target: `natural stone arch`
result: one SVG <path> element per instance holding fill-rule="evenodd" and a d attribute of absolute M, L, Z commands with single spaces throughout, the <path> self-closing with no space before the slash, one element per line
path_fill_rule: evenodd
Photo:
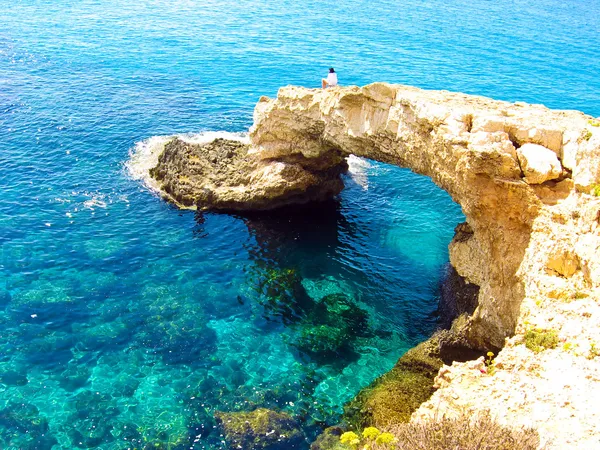
<path fill-rule="evenodd" d="M 377 83 L 363 87 L 316 89 L 286 87 L 279 90 L 277 99 L 261 98 L 256 106 L 249 144 L 218 139 L 202 146 L 176 139 L 166 144 L 160 155 L 155 155 L 150 174 L 165 197 L 181 207 L 205 210 L 260 210 L 330 198 L 344 188 L 340 176 L 347 167 L 345 157 L 352 154 L 410 169 L 429 177 L 460 205 L 466 217 L 450 245 L 450 261 L 459 274 L 469 282 L 479 286 L 478 306 L 464 331 L 469 345 L 475 348 L 503 348 L 505 338 L 513 335 L 520 320 L 540 305 L 543 298 L 556 298 L 558 291 L 600 288 L 600 199 L 588 194 L 600 189 L 600 121 L 577 111 L 553 111 L 541 105 L 512 103 L 444 91 L 426 91 L 412 87 Z"/>
<path fill-rule="evenodd" d="M 513 104 L 484 98 L 440 91 L 425 91 L 410 87 L 377 83 L 361 88 L 356 87 L 319 90 L 288 87 L 280 89 L 277 99 L 262 98 L 256 107 L 251 135 L 252 153 L 261 160 L 324 168 L 324 162 L 339 163 L 339 156 L 356 155 L 408 168 L 430 178 L 460 204 L 466 217 L 466 224 L 460 227 L 450 246 L 450 261 L 461 276 L 480 286 L 479 305 L 472 317 L 467 332 L 471 345 L 481 348 L 502 347 L 506 338 L 514 333 L 531 270 L 541 270 L 538 252 L 553 253 L 553 249 L 542 249 L 537 242 L 531 243 L 531 235 L 537 220 L 548 216 L 546 209 L 575 192 L 575 184 L 582 191 L 589 190 L 598 176 L 596 158 L 600 136 L 593 127 L 593 118 L 574 111 L 552 111 L 540 105 Z M 561 262 L 581 270 L 580 258 L 572 252 L 572 262 Z"/>

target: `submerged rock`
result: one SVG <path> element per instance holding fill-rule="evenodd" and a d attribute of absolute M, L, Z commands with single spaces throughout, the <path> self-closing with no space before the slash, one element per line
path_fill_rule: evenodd
<path fill-rule="evenodd" d="M 231 448 L 238 448 L 260 450 L 282 450 L 306 447 L 306 439 L 298 423 L 285 413 L 278 412 L 264 408 L 259 408 L 251 412 L 216 412 L 215 417 L 220 424 Z"/>
<path fill-rule="evenodd" d="M 47 419 L 39 411 L 37 407 L 23 400 L 16 402 L 8 402 L 0 412 L 0 448 L 7 448 L 32 449 L 49 449 L 58 443 L 51 433 Z"/>
<path fill-rule="evenodd" d="M 358 337 L 369 337 L 373 335 L 369 325 L 368 313 L 344 294 L 330 294 L 315 303 L 304 319 L 298 324 L 299 334 L 291 343 L 302 352 L 323 363 L 343 363 L 355 359 L 357 355 L 352 347 Z"/>
<path fill-rule="evenodd" d="M 354 429 L 361 430 L 366 427 L 373 426 L 384 430 L 395 424 L 407 422 L 422 403 L 428 400 L 435 391 L 434 380 L 443 364 L 452 361 L 463 361 L 480 356 L 481 353 L 468 348 L 468 342 L 465 338 L 466 315 L 454 321 L 452 329 L 440 331 L 428 340 L 407 351 L 397 362 L 393 368 L 360 391 L 358 395 L 344 407 L 344 420 Z"/>
<path fill-rule="evenodd" d="M 14 371 L 7 371 L 5 372 L 0 372 L 0 383 L 4 384 L 8 386 L 23 386 L 28 383 L 28 379 L 26 374 L 21 373 Z"/>
<path fill-rule="evenodd" d="M 7 305 L 11 302 L 11 297 L 10 292 L 6 289 L 4 287 L 0 286 L 0 309 L 4 309 L 6 305 Z"/>
<path fill-rule="evenodd" d="M 344 431 L 341 427 L 334 426 L 326 429 L 318 437 L 310 446 L 310 450 L 348 450 L 349 447 L 347 445 L 340 442 L 340 438 Z"/>
<path fill-rule="evenodd" d="M 410 350 L 398 360 L 394 368 L 377 379 L 367 387 L 361 390 L 357 396 L 344 407 L 344 420 L 354 429 L 361 430 L 366 427 L 373 426 L 386 430 L 391 425 L 409 421 L 412 413 L 435 392 L 433 381 L 443 363 L 439 355 L 438 341 L 429 340 Z"/>
<path fill-rule="evenodd" d="M 348 348 L 347 336 L 347 329 L 335 327 L 328 325 L 307 325 L 302 328 L 300 335 L 293 344 L 302 351 L 323 360 L 334 358 L 335 356 L 345 352 L 344 350 Z"/>
<path fill-rule="evenodd" d="M 257 281 L 255 288 L 260 295 L 259 301 L 264 309 L 264 317 L 270 320 L 278 318 L 285 324 L 290 324 L 300 321 L 314 306 L 314 302 L 308 295 L 302 284 L 302 279 L 296 269 L 290 268 L 267 268 L 262 275 Z"/>

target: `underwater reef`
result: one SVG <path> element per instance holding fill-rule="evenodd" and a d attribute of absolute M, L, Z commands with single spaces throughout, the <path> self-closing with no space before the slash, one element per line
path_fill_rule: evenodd
<path fill-rule="evenodd" d="M 259 408 L 251 412 L 216 413 L 217 422 L 221 424 L 226 439 L 232 448 L 237 448 L 263 450 L 282 450 L 298 448 L 303 448 L 303 444 L 306 445 L 306 438 L 300 428 L 299 424 L 287 414 L 274 411 L 264 408 Z"/>

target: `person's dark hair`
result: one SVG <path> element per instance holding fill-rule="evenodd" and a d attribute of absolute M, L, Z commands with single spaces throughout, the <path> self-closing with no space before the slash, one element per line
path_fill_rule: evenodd
<path fill-rule="evenodd" d="M 333 67 L 332 67 L 330 68 L 329 69 L 330 74 L 331 73 L 335 73 L 335 71 Z"/>

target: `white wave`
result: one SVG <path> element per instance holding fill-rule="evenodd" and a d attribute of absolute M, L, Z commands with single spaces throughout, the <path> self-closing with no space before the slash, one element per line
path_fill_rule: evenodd
<path fill-rule="evenodd" d="M 104 209 L 107 207 L 107 203 L 101 199 L 105 197 L 104 196 L 98 197 L 94 196 L 89 200 L 83 202 L 83 207 L 89 209 L 94 210 L 95 206 L 96 207 Z"/>
<path fill-rule="evenodd" d="M 137 143 L 130 151 L 130 159 L 126 162 L 125 166 L 131 177 L 135 180 L 140 180 L 150 189 L 158 192 L 160 188 L 157 182 L 149 174 L 149 170 L 157 166 L 159 156 L 163 152 L 165 144 L 177 137 L 182 140 L 191 144 L 205 144 L 211 142 L 216 139 L 220 138 L 248 143 L 249 139 L 247 133 L 235 133 L 220 131 L 209 131 L 207 132 L 172 135 L 154 136 Z"/>
<path fill-rule="evenodd" d="M 371 166 L 368 160 L 354 155 L 350 155 L 347 159 L 347 162 L 349 167 L 348 172 L 352 180 L 357 184 L 363 188 L 363 190 L 368 190 L 369 185 L 367 171 Z"/>

